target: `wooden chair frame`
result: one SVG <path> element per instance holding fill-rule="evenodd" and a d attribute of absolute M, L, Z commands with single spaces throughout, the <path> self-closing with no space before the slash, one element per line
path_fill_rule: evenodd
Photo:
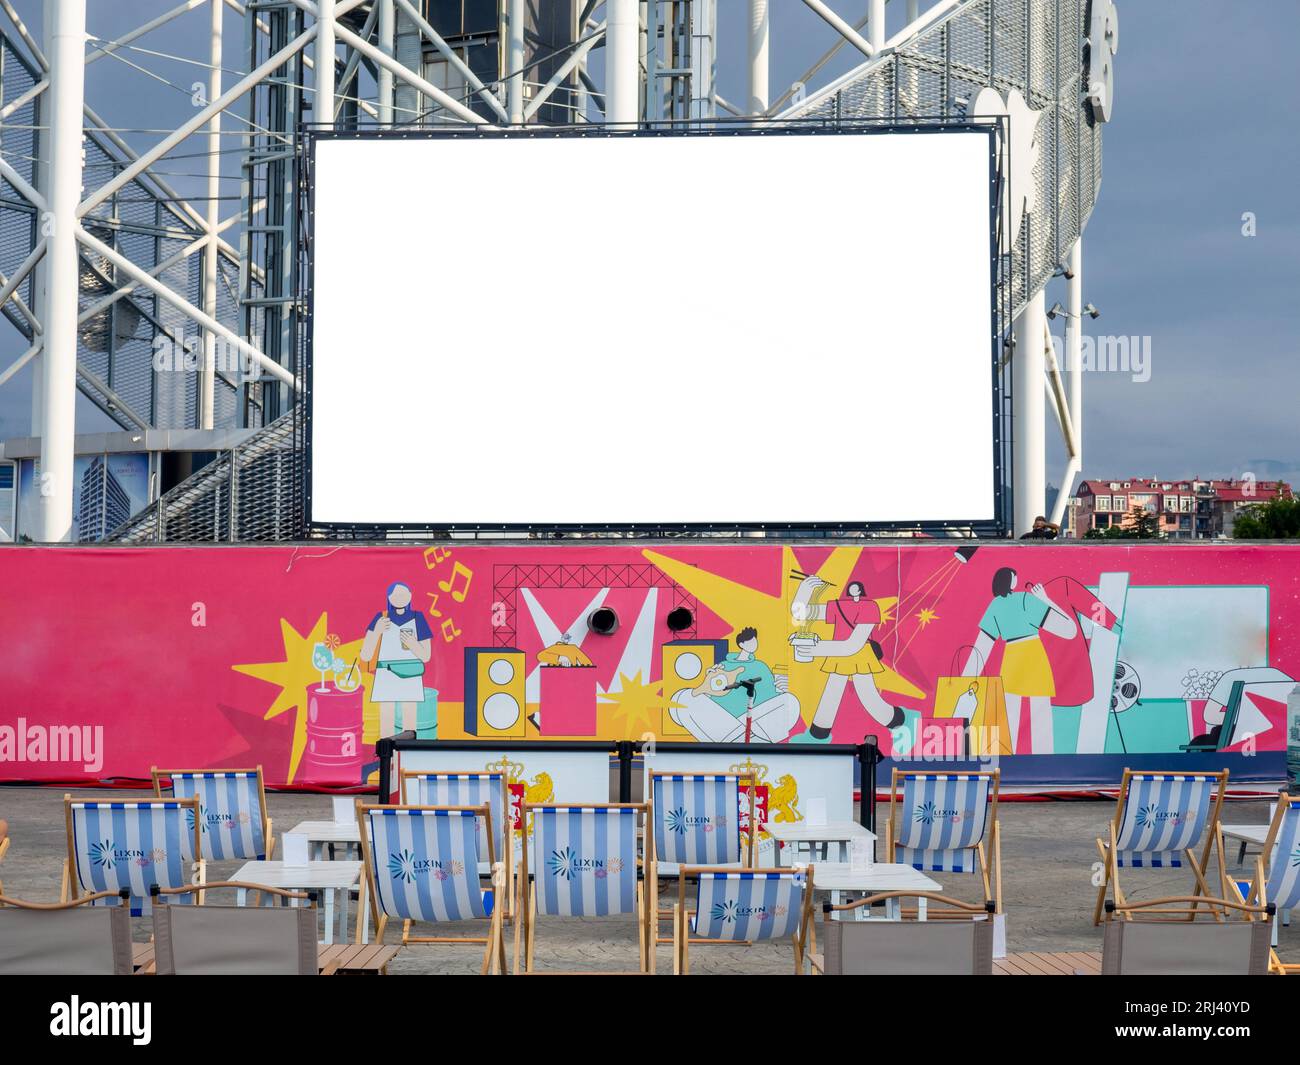
<path fill-rule="evenodd" d="M 1276 810 L 1260 852 L 1255 858 L 1255 874 L 1249 893 L 1243 896 L 1237 881 L 1229 875 L 1221 859 L 1220 866 L 1224 897 L 1236 899 L 1243 904 L 1260 907 L 1268 907 L 1267 890 L 1267 867 L 1264 859 L 1267 854 L 1272 862 L 1274 848 L 1286 814 L 1291 806 L 1300 806 L 1300 796 L 1279 792 Z M 1282 963 L 1276 949 L 1270 946 L 1269 974 L 1285 975 L 1300 974 L 1300 963 Z M 1220 857 L 1223 852 L 1221 824 L 1218 828 L 1220 839 Z M 1276 914 L 1273 919 L 1280 920 L 1281 914 Z"/>
<path fill-rule="evenodd" d="M 483 937 L 410 936 L 411 919 L 403 920 L 402 945 L 407 946 L 414 943 L 444 944 L 485 944 L 480 973 L 485 976 L 494 971 L 503 975 L 507 973 L 507 961 L 504 942 L 502 894 L 507 888 L 504 863 L 496 861 L 489 803 L 478 806 L 440 806 L 389 804 L 365 804 L 357 800 L 356 810 L 365 875 L 364 884 L 376 930 L 374 942 L 382 945 L 389 918 L 380 909 L 366 817 L 372 811 L 396 810 L 445 811 L 471 812 L 485 819 L 491 881 L 493 888 L 493 906 L 491 915 L 487 919 L 489 923 L 488 935 Z M 358 921 L 357 940 L 360 944 L 361 927 Z M 361 900 L 358 905 L 365 905 L 367 900 Z"/>
<path fill-rule="evenodd" d="M 986 831 L 977 844 L 968 848 L 954 848 L 974 851 L 978 861 L 984 898 L 994 901 L 996 914 L 1003 913 L 1002 873 L 1000 821 L 997 815 L 1000 785 L 1000 769 L 981 771 L 949 772 L 937 771 L 903 771 L 892 769 L 889 805 L 885 829 L 885 855 L 887 864 L 894 861 L 895 849 L 903 845 L 897 839 L 898 832 L 895 828 L 895 807 L 902 811 L 902 801 L 899 792 L 900 778 L 944 776 L 949 777 L 989 777 L 989 800 Z M 929 910 L 927 916 L 933 919 L 966 919 L 966 903 L 955 909 L 946 906 Z M 915 909 L 908 908 L 903 911 L 907 916 L 915 913 Z M 985 850 L 985 837 L 989 843 L 989 851 Z"/>
<path fill-rule="evenodd" d="M 64 794 L 67 856 L 64 860 L 60 893 L 60 902 L 74 901 L 80 897 L 80 885 L 77 873 L 72 811 L 73 802 L 92 802 L 96 800 L 74 800 L 70 793 Z M 203 897 L 202 891 L 206 886 L 206 861 L 201 856 L 200 836 L 201 830 L 198 798 L 189 799 L 158 798 L 129 801 L 140 804 L 163 802 L 172 803 L 184 808 L 192 809 L 194 814 L 194 849 L 195 861 L 191 864 L 194 871 L 191 883 L 198 887 L 200 904 Z"/>
<path fill-rule="evenodd" d="M 2 861 L 10 847 L 12 838 L 8 833 L 6 825 L 5 834 L 0 839 L 0 861 Z M 0 879 L 0 896 L 3 896 L 3 881 Z"/>
<path fill-rule="evenodd" d="M 694 939 L 689 935 L 691 911 L 686 908 L 686 888 L 688 879 L 707 873 L 800 874 L 805 876 L 804 896 L 798 929 L 792 937 L 794 953 L 794 975 L 804 975 L 804 958 L 816 950 L 815 925 L 813 917 L 813 865 L 775 868 L 738 868 L 729 866 L 679 866 L 677 899 L 672 911 L 674 934 L 673 975 L 689 975 L 689 944 L 694 943 L 744 945 L 750 941 Z"/>
<path fill-rule="evenodd" d="M 508 823 L 505 834 L 506 847 L 501 859 L 505 866 L 507 882 L 504 901 L 505 909 L 503 916 L 507 922 L 512 922 L 516 916 L 515 879 L 516 871 L 514 866 L 512 825 Z M 407 779 L 435 775 L 471 775 L 478 776 L 489 775 L 492 771 L 481 769 L 449 770 L 432 771 L 408 770 L 401 770 L 399 780 L 399 796 L 403 804 L 410 804 L 407 789 Z M 508 776 L 501 771 L 502 785 L 502 808 L 507 822 L 511 821 L 510 814 L 511 808 Z"/>
<path fill-rule="evenodd" d="M 823 926 L 832 921 L 834 913 L 842 913 L 879 904 L 894 898 L 911 898 L 927 900 L 927 917 L 937 912 L 943 912 L 947 920 L 962 919 L 975 919 L 982 916 L 991 920 L 998 911 L 996 899 L 988 898 L 983 904 L 970 903 L 937 893 L 920 891 L 891 891 L 877 893 L 848 903 L 836 904 L 827 901 L 822 904 Z M 824 957 L 810 952 L 809 957 L 811 971 L 815 975 L 824 975 Z M 931 902 L 940 904 L 939 910 L 928 908 Z M 905 913 L 918 913 L 916 909 L 907 909 Z"/>
<path fill-rule="evenodd" d="M 259 764 L 253 769 L 229 769 L 161 770 L 155 766 L 150 768 L 155 797 L 164 798 L 162 779 L 173 780 L 173 774 L 226 773 L 256 773 L 257 781 L 257 791 L 262 818 L 266 860 L 272 860 L 276 841 L 272 831 L 272 820 L 266 798 L 263 767 Z"/>
<path fill-rule="evenodd" d="M 648 925 L 654 941 L 649 945 L 650 973 L 656 972 L 656 949 L 658 945 L 674 943 L 676 938 L 659 936 L 659 922 L 674 919 L 675 909 L 661 909 L 659 903 L 659 886 L 658 861 L 654 851 L 654 781 L 656 777 L 689 776 L 734 777 L 740 783 L 748 781 L 747 793 L 749 798 L 749 831 L 741 837 L 742 851 L 741 868 L 753 870 L 756 859 L 757 833 L 755 795 L 756 780 L 750 775 L 735 773 L 722 773 L 705 770 L 691 771 L 680 770 L 676 771 L 650 771 L 646 776 L 647 793 L 645 800 L 647 811 L 644 851 L 644 866 L 649 896 Z M 704 939 L 693 939 L 696 944 L 707 944 L 715 941 Z M 723 944 L 731 941 L 716 941 Z"/>
<path fill-rule="evenodd" d="M 1190 908 L 1181 906 L 1161 911 L 1171 915 L 1181 915 L 1175 919 L 1193 921 L 1199 905 L 1215 899 L 1204 876 L 1212 848 L 1216 850 L 1221 876 L 1225 866 L 1220 817 L 1229 775 L 1228 770 L 1190 774 L 1171 771 L 1136 771 L 1125 769 L 1120 784 L 1114 815 L 1108 825 L 1108 841 L 1097 838 L 1096 845 L 1105 868 L 1105 877 L 1099 888 L 1094 911 L 1094 926 L 1100 926 L 1108 887 L 1113 887 L 1115 908 L 1127 919 L 1130 910 L 1137 908 L 1126 903 L 1119 881 L 1116 842 L 1130 792 L 1131 779 L 1135 776 L 1170 775 L 1194 775 L 1217 778 L 1219 782 L 1204 829 L 1204 841 L 1199 861 L 1192 847 L 1184 848 L 1184 855 L 1194 874 L 1198 891 L 1195 895 L 1179 896 L 1177 901 L 1191 903 Z M 1222 914 L 1215 908 L 1216 920 L 1222 920 Z"/>
<path fill-rule="evenodd" d="M 519 919 L 515 925 L 513 972 L 520 973 L 521 937 L 523 941 L 523 974 L 533 974 L 536 917 L 536 884 L 530 880 L 529 865 L 529 843 L 526 836 L 518 876 L 516 909 Z M 641 812 L 643 825 L 649 827 L 649 803 L 548 803 L 521 806 L 521 821 L 526 826 L 529 809 L 633 809 Z M 645 881 L 643 876 L 636 886 L 639 966 L 637 975 L 650 973 L 647 956 L 649 928 Z M 588 971 L 570 973 L 570 975 L 626 975 L 629 973 L 613 973 L 601 970 Z M 523 896 L 525 891 L 529 894 L 526 905 Z"/>

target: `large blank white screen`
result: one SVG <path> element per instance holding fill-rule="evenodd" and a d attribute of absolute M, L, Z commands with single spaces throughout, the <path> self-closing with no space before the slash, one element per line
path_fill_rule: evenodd
<path fill-rule="evenodd" d="M 980 132 L 904 135 L 461 138 L 319 141 L 315 159 L 311 510 L 315 522 L 417 524 L 860 522 L 975 520 L 994 518 L 988 137 Z"/>

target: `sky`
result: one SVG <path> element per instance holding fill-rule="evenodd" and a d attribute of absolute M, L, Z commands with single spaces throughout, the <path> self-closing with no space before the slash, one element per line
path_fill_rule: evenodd
<path fill-rule="evenodd" d="M 1294 61 L 1294 43 L 1300 36 L 1300 4 L 1292 0 L 1235 0 L 1228 19 L 1220 2 L 1189 0 L 1174 6 L 1152 0 L 1118 0 L 1121 27 L 1114 116 L 1103 133 L 1104 180 L 1084 241 L 1084 296 L 1102 315 L 1084 323 L 1087 334 L 1140 338 L 1150 353 L 1150 379 L 1138 382 L 1121 373 L 1086 372 L 1084 394 L 1084 475 L 1092 477 L 1281 476 L 1300 482 L 1300 322 L 1300 209 L 1296 202 L 1300 170 L 1300 65 Z M 112 125 L 142 131 L 167 131 L 194 114 L 188 87 L 206 76 L 202 68 L 136 50 L 87 69 L 87 99 Z M 772 0 L 771 94 L 776 97 L 834 42 L 836 34 L 798 0 Z M 745 100 L 745 6 L 741 0 L 720 0 L 718 55 L 719 92 L 735 104 Z M 109 39 L 174 6 L 170 0 L 89 0 L 88 31 Z M 205 60 L 208 12 L 203 7 L 135 43 L 138 48 Z M 26 435 L 30 426 L 30 375 L 26 370 L 0 389 L 0 438 Z M 226 11 L 226 84 L 231 84 L 245 68 L 241 19 Z M 201 195 L 200 159 L 171 159 L 158 166 L 183 193 Z M 1049 432 L 1048 481 L 1059 484 L 1066 458 L 1054 432 Z M 107 429 L 107 420 L 83 400 L 78 407 L 79 432 Z M 42 21 L 40 0 L 17 0 L 15 7 L 39 39 Z M 857 53 L 846 46 L 813 85 L 856 66 Z M 11 327 L 0 339 L 0 365 L 19 355 L 26 344 Z M 850 22 L 862 16 L 867 0 L 832 0 L 832 6 Z M 227 156 L 226 197 L 239 193 L 234 154 Z M 138 150 L 153 144 L 162 132 L 123 133 Z M 891 32 L 901 25 L 901 0 L 891 3 Z M 1059 282 L 1048 291 L 1047 305 L 1066 297 Z M 1243 235 L 1243 215 L 1254 215 L 1255 236 Z M 177 150 L 183 154 L 200 150 L 193 140 Z"/>

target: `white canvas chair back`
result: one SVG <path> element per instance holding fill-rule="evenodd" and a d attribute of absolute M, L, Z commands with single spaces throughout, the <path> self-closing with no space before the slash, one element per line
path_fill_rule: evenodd
<path fill-rule="evenodd" d="M 58 976 L 129 975 L 133 972 L 130 913 L 120 899 L 105 899 L 102 905 L 87 905 L 55 909 L 30 909 L 13 906 L 0 907 L 0 976 Z"/>
<path fill-rule="evenodd" d="M 534 815 L 530 865 L 535 875 L 537 908 L 539 914 L 586 917 L 636 913 L 637 856 L 636 809 L 597 807 L 579 808 L 529 805 L 528 810 Z"/>
<path fill-rule="evenodd" d="M 803 910 L 807 878 L 803 872 L 699 872 L 695 917 L 692 923 L 692 934 L 705 939 L 740 941 L 752 941 L 790 936 L 798 930 Z"/>
<path fill-rule="evenodd" d="M 445 773 L 429 772 L 404 777 L 408 793 L 403 796 L 403 802 L 412 805 L 445 806 L 480 806 L 486 803 L 490 806 L 495 855 L 498 860 L 505 860 L 509 825 L 505 800 L 505 779 L 503 774 L 494 772 L 472 773 Z M 485 862 L 488 851 L 485 838 L 481 835 L 478 844 L 480 854 Z M 481 834 L 485 828 L 480 819 L 477 823 Z"/>
<path fill-rule="evenodd" d="M 1222 923 L 1166 921 L 1108 920 L 1104 926 L 1102 975 L 1145 975 L 1168 976 L 1195 975 L 1265 975 L 1269 958 L 1270 926 L 1269 921 L 1250 921 L 1230 919 Z"/>
<path fill-rule="evenodd" d="M 310 907 L 244 907 L 220 905 L 176 906 L 171 901 L 154 905 L 153 914 L 156 972 L 161 975 L 314 975 L 318 974 L 317 911 Z"/>
<path fill-rule="evenodd" d="M 1194 846 L 1202 838 L 1220 783 L 1220 777 L 1195 774 L 1132 774 L 1116 837 L 1116 862 L 1120 867 L 1181 867 L 1183 851 Z"/>
<path fill-rule="evenodd" d="M 659 862 L 694 865 L 719 865 L 738 864 L 741 859 L 740 821 L 740 795 L 738 777 L 704 774 L 673 774 L 652 776 L 655 860 Z"/>
<path fill-rule="evenodd" d="M 1276 836 L 1266 883 L 1265 900 L 1276 905 L 1279 913 L 1292 909 L 1300 905 L 1300 802 L 1289 802 L 1282 806 L 1281 823 Z"/>
<path fill-rule="evenodd" d="M 73 874 L 81 887 L 92 893 L 129 891 L 131 916 L 141 916 L 150 912 L 150 887 L 156 884 L 164 889 L 187 886 L 193 843 L 192 807 L 168 800 L 122 802 L 71 802 Z M 107 899 L 94 905 L 113 902 Z"/>
<path fill-rule="evenodd" d="M 197 797 L 199 801 L 200 846 L 203 858 L 210 860 L 262 860 L 266 859 L 265 817 L 257 772 L 171 772 L 174 796 L 179 799 Z M 182 841 L 186 857 L 193 860 L 189 838 Z"/>
<path fill-rule="evenodd" d="M 976 847 L 984 837 L 988 814 L 991 777 L 966 774 L 923 774 L 905 774 L 901 808 L 901 819 L 896 860 L 920 870 L 946 872 L 975 872 L 978 866 Z"/>
<path fill-rule="evenodd" d="M 488 861 L 488 855 L 478 850 L 480 832 L 474 811 L 436 810 L 397 807 L 367 810 L 364 815 L 377 902 L 382 912 L 392 918 L 431 922 L 461 921 L 488 916 L 488 912 L 479 879 L 479 863 Z"/>
<path fill-rule="evenodd" d="M 825 952 L 825 974 L 833 975 L 992 975 L 994 927 L 991 919 L 930 921 L 826 921 L 819 926 Z"/>

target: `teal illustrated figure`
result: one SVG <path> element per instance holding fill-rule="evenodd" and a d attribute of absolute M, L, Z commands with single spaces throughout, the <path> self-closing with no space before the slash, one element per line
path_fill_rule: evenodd
<path fill-rule="evenodd" d="M 379 737 L 383 738 L 395 734 L 396 710 L 401 709 L 404 721 L 415 721 L 415 710 L 424 699 L 424 672 L 432 654 L 431 631 L 425 615 L 411 608 L 412 592 L 405 583 L 395 582 L 387 590 L 384 610 L 377 614 L 366 630 L 360 655 L 363 662 L 374 662 L 374 679 L 370 697 L 380 708 Z"/>
<path fill-rule="evenodd" d="M 753 742 L 783 742 L 800 718 L 800 705 L 796 696 L 788 690 L 788 675 L 775 673 L 757 656 L 759 643 L 757 629 L 746 626 L 736 636 L 737 650 L 726 655 L 725 660 L 710 667 L 699 684 L 693 689 L 683 689 L 673 694 L 669 713 L 673 720 L 702 742 L 743 742 L 747 733 Z"/>

